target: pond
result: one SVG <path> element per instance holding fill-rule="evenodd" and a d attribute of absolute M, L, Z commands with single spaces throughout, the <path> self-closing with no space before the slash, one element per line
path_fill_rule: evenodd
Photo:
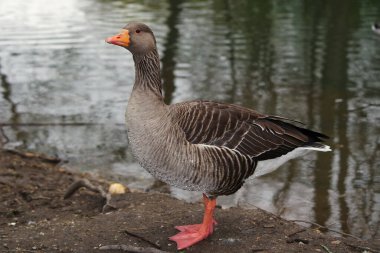
<path fill-rule="evenodd" d="M 339 0 L 323 1 L 235 0 L 164 1 L 54 0 L 1 0 L 0 5 L 0 106 L 1 141 L 9 140 L 4 147 L 25 150 L 32 150 L 58 156 L 68 161 L 66 166 L 82 171 L 89 171 L 126 183 L 129 187 L 147 190 L 165 188 L 140 167 L 129 152 L 123 114 L 134 82 L 133 62 L 130 54 L 124 49 L 106 44 L 103 39 L 116 33 L 128 22 L 138 20 L 150 25 L 156 35 L 161 61 L 166 103 L 197 99 L 209 99 L 244 105 L 263 113 L 283 116 L 304 122 L 308 127 L 331 136 L 327 143 L 334 149 L 329 153 L 314 153 L 288 163 L 275 172 L 250 181 L 234 195 L 219 198 L 219 204 L 226 206 L 259 207 L 288 219 L 306 220 L 364 238 L 380 238 L 380 36 L 371 31 L 371 26 L 380 16 L 380 1 Z M 173 196 L 190 201 L 198 201 L 202 194 L 186 192 L 172 187 L 167 188 Z"/>

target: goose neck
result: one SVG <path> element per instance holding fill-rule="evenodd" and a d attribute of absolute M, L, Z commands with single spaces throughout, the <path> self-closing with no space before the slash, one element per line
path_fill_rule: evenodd
<path fill-rule="evenodd" d="M 162 98 L 162 88 L 160 72 L 160 65 L 159 56 L 156 48 L 148 53 L 142 56 L 134 56 L 135 66 L 135 80 L 134 89 L 141 89 L 145 92 L 152 92 L 159 97 Z"/>

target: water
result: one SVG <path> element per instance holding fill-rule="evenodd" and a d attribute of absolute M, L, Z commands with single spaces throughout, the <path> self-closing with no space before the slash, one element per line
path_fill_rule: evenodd
<path fill-rule="evenodd" d="M 127 148 L 127 139 L 124 123 L 124 112 L 133 83 L 133 62 L 128 52 L 121 48 L 105 44 L 103 39 L 114 34 L 130 20 L 138 20 L 148 23 L 155 32 L 161 57 L 166 102 L 175 102 L 194 99 L 210 99 L 240 104 L 270 114 L 280 115 L 300 120 L 308 126 L 331 136 L 328 143 L 335 150 L 330 153 L 314 153 L 289 163 L 274 173 L 249 182 L 235 195 L 219 198 L 219 203 L 225 206 L 260 207 L 289 219 L 301 219 L 311 221 L 364 238 L 380 238 L 380 136 L 380 37 L 370 30 L 370 25 L 380 17 L 380 2 L 352 0 L 314 1 L 190 1 L 145 1 L 69 0 L 65 1 L 39 0 L 1 0 L 0 6 L 0 121 L 4 134 L 9 140 L 5 147 L 43 152 L 69 160 L 68 166 L 83 171 L 91 171 L 125 183 L 134 188 L 149 189 L 160 187 L 158 183 L 136 164 Z M 171 195 L 191 201 L 198 200 L 201 195 L 170 188 Z"/>

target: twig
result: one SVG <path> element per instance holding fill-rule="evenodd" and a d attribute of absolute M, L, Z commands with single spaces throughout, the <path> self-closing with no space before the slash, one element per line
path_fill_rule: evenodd
<path fill-rule="evenodd" d="M 6 252 L 34 252 L 34 250 L 20 249 L 11 250 L 13 249 L 7 249 L 3 251 Z"/>
<path fill-rule="evenodd" d="M 27 127 L 29 126 L 33 127 L 44 126 L 84 126 L 99 125 L 103 125 L 105 124 L 89 123 L 84 122 L 70 123 L 37 123 L 33 122 L 25 123 L 9 123 L 5 122 L 1 123 L 0 121 L 0 126 L 12 126 L 10 127 L 19 126 Z"/>
<path fill-rule="evenodd" d="M 106 203 L 103 205 L 102 212 L 105 212 L 106 208 L 109 207 L 113 209 L 117 209 L 114 206 L 110 205 L 111 198 L 111 194 L 110 193 L 106 193 L 101 186 L 95 186 L 91 184 L 89 180 L 85 179 L 80 179 L 71 184 L 64 195 L 63 199 L 66 199 L 72 196 L 76 191 L 82 187 L 84 187 L 96 193 L 100 193 L 101 196 L 105 199 Z"/>
<path fill-rule="evenodd" d="M 299 230 L 288 235 L 287 236 L 287 237 L 291 237 L 299 233 L 301 233 L 307 230 L 308 229 L 304 228 L 300 230 Z"/>
<path fill-rule="evenodd" d="M 353 235 L 343 232 L 329 228 L 313 222 L 302 220 L 290 220 L 288 221 L 297 222 L 301 222 L 311 224 L 318 227 L 319 228 L 325 229 L 332 232 L 340 234 L 346 236 L 351 237 L 358 240 L 362 241 L 362 239 Z"/>
<path fill-rule="evenodd" d="M 265 248 L 261 249 L 262 248 L 258 249 L 252 249 L 251 251 L 252 253 L 257 252 L 268 251 L 268 249 L 263 249 Z"/>
<path fill-rule="evenodd" d="M 133 253 L 169 253 L 169 252 L 154 248 L 150 247 L 139 247 L 127 245 L 123 245 L 123 244 L 121 245 L 110 245 L 100 246 L 99 249 L 102 250 L 118 250 L 127 251 Z"/>
<path fill-rule="evenodd" d="M 32 200 L 41 200 L 42 199 L 47 200 L 51 200 L 51 198 L 50 197 L 40 196 L 35 196 L 37 197 L 32 197 Z"/>
<path fill-rule="evenodd" d="M 10 153 L 18 155 L 24 158 L 28 158 L 28 159 L 32 158 L 36 158 L 43 161 L 51 163 L 58 163 L 62 162 L 62 159 L 55 157 L 48 157 L 44 155 L 36 153 L 28 152 L 21 152 L 16 150 L 10 149 L 4 149 L 4 151 Z"/>
<path fill-rule="evenodd" d="M 128 235 L 134 237 L 143 241 L 158 249 L 161 249 L 161 247 L 155 243 L 154 243 L 147 239 L 139 235 L 133 233 L 126 230 L 123 231 L 123 232 Z"/>
<path fill-rule="evenodd" d="M 356 249 L 367 251 L 374 253 L 380 253 L 380 251 L 374 249 L 368 248 L 370 247 L 365 247 L 354 245 L 344 242 L 344 244 L 346 244 L 348 246 L 352 247 Z"/>
<path fill-rule="evenodd" d="M 84 187 L 94 192 L 99 193 L 100 193 L 102 197 L 106 198 L 107 193 L 103 190 L 103 188 L 99 186 L 95 186 L 87 179 L 79 179 L 69 186 L 69 187 L 64 196 L 64 199 L 66 199 L 72 196 L 79 188 Z"/>
<path fill-rule="evenodd" d="M 321 247 L 328 253 L 333 253 L 333 252 L 329 250 L 327 246 L 320 244 Z"/>
<path fill-rule="evenodd" d="M 48 123 L 50 122 L 44 123 L 37 123 L 33 122 L 25 123 L 14 123 L 0 122 L 0 128 L 1 126 L 14 127 L 16 126 L 21 127 L 19 126 L 26 127 L 34 127 L 53 126 L 98 126 L 107 125 L 104 123 L 97 123 L 85 122 L 81 122 L 63 123 L 64 122 L 56 123 Z M 126 124 L 122 123 L 116 123 L 114 125 L 119 126 L 123 126 Z"/>

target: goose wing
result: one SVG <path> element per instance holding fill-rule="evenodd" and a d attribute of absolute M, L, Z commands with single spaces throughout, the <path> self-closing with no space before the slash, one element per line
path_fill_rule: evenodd
<path fill-rule="evenodd" d="M 187 141 L 194 144 L 204 144 L 230 148 L 236 150 L 245 155 L 256 158 L 258 160 L 265 160 L 275 158 L 283 155 L 298 147 L 310 147 L 321 148 L 325 145 L 319 143 L 328 136 L 285 122 L 291 120 L 275 116 L 260 114 L 253 110 L 241 106 L 207 101 L 192 101 L 170 105 L 170 110 L 177 125 L 184 131 Z"/>

